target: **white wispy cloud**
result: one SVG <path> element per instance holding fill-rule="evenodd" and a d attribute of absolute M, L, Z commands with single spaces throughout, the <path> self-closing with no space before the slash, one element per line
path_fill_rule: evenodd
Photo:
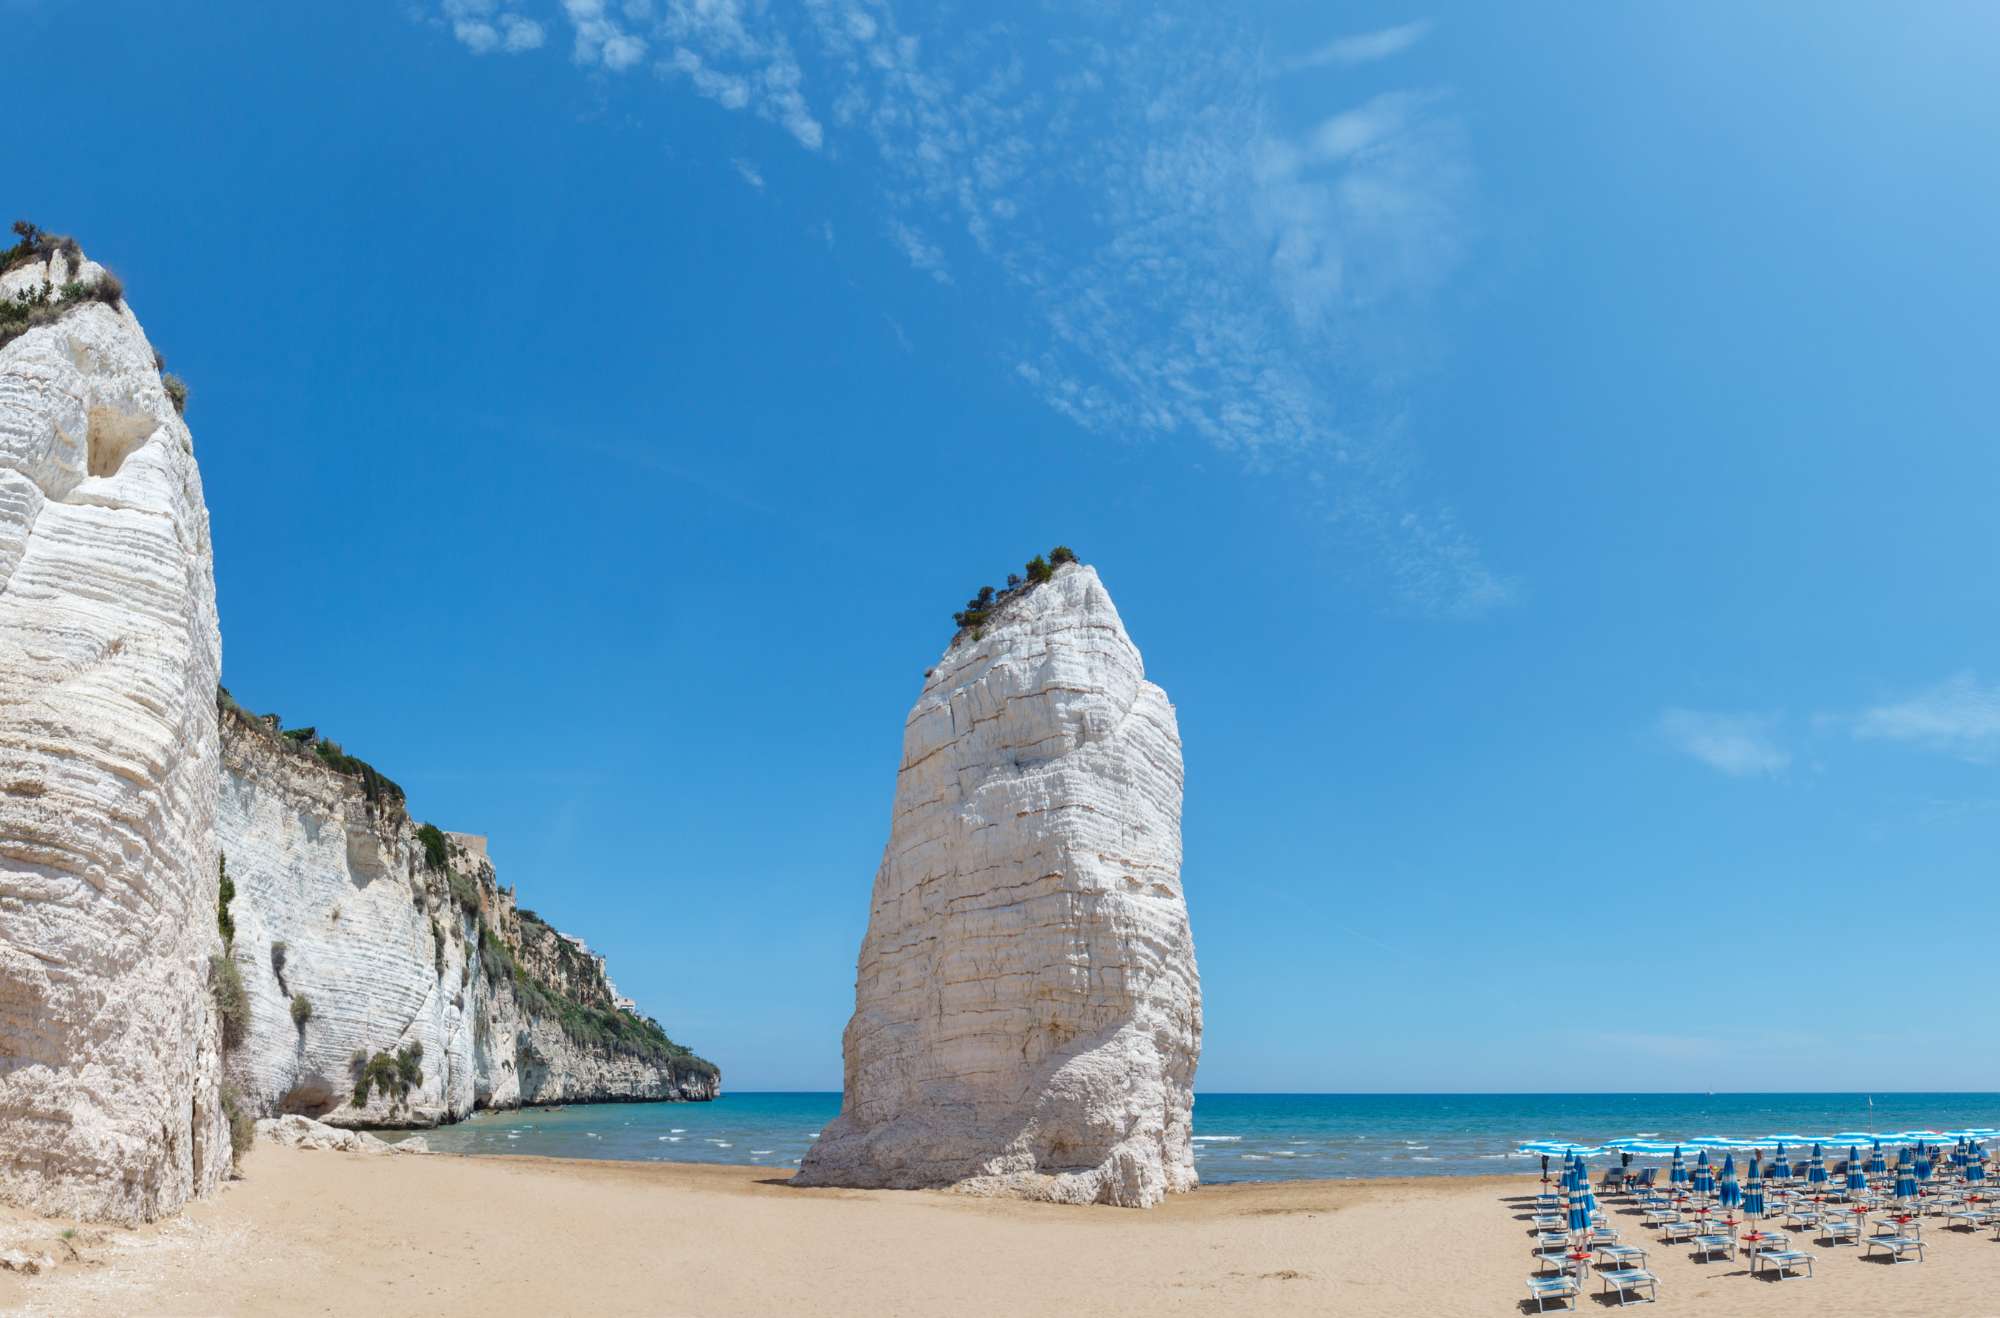
<path fill-rule="evenodd" d="M 1855 738 L 1904 742 L 1982 762 L 2000 755 L 2000 686 L 1983 686 L 1973 672 L 1962 672 L 1905 698 L 1865 709 L 1846 721 Z"/>
<path fill-rule="evenodd" d="M 940 283 L 951 284 L 951 276 L 942 250 L 919 230 L 899 218 L 891 217 L 887 227 L 889 235 L 904 252 L 913 267 L 930 275 Z"/>
<path fill-rule="evenodd" d="M 1407 50 L 1427 36 L 1433 25 L 1427 20 L 1420 20 L 1367 33 L 1351 35 L 1334 40 L 1306 54 L 1285 61 L 1283 67 L 1288 72 L 1332 66 L 1347 67 L 1389 58 Z"/>
<path fill-rule="evenodd" d="M 1260 34 L 1196 0 L 989 15 L 917 7 L 900 14 L 888 0 L 802 0 L 794 9 L 745 0 L 564 0 L 579 65 L 616 71 L 645 62 L 665 81 L 778 126 L 799 144 L 873 186 L 885 236 L 915 270 L 940 284 L 1012 300 L 1024 327 L 994 349 L 1022 385 L 1081 428 L 1119 438 L 1197 439 L 1258 472 L 1285 470 L 1339 547 L 1329 558 L 1374 560 L 1402 603 L 1422 614 L 1475 617 L 1516 597 L 1447 501 L 1422 493 L 1402 421 L 1400 344 L 1425 301 L 1463 261 L 1471 231 L 1472 171 L 1450 95 L 1420 86 L 1366 97 L 1313 123 L 1289 124 L 1269 99 L 1274 71 Z M 1388 58 L 1422 40 L 1426 22 L 1343 38 L 1302 58 L 1313 66 L 1342 67 Z"/>
<path fill-rule="evenodd" d="M 605 0 L 563 0 L 565 11 L 575 31 L 573 60 L 580 65 L 599 65 L 613 72 L 621 72 L 639 63 L 644 57 L 648 48 L 644 38 L 626 30 L 609 10 Z M 647 6 L 627 6 L 642 16 L 649 12 Z"/>
<path fill-rule="evenodd" d="M 520 53 L 538 48 L 544 44 L 546 33 L 542 24 L 517 12 L 502 8 L 497 0 L 443 0 L 441 11 L 455 38 L 476 54 L 501 53 Z"/>
<path fill-rule="evenodd" d="M 761 172 L 754 162 L 739 157 L 732 160 L 732 165 L 736 172 L 747 184 L 760 191 L 766 188 L 766 182 Z"/>
<path fill-rule="evenodd" d="M 1776 718 L 1764 715 L 1709 712 L 1670 707 L 1660 714 L 1655 728 L 1670 746 L 1725 774 L 1736 777 L 1770 776 L 1784 771 L 1793 757 L 1775 741 Z"/>

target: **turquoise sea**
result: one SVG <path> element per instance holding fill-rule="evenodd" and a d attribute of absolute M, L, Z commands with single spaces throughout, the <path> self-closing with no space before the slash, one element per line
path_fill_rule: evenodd
<path fill-rule="evenodd" d="M 1286 1179 L 1485 1174 L 1538 1167 L 1538 1159 L 1516 1152 L 1525 1140 L 1558 1139 L 1593 1145 L 1621 1137 L 1684 1139 L 1710 1135 L 1762 1140 L 1768 1136 L 2000 1127 L 2000 1094 L 1760 1094 L 1384 1095 L 1203 1093 L 1194 1110 L 1197 1167 L 1205 1183 Z M 481 1114 L 459 1125 L 423 1132 L 434 1150 L 467 1153 L 752 1164 L 790 1170 L 819 1131 L 839 1111 L 839 1093 L 733 1093 L 711 1103 L 608 1104 Z"/>

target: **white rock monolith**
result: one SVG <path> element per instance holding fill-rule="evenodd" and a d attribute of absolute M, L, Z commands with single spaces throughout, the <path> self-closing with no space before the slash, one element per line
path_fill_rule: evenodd
<path fill-rule="evenodd" d="M 1065 1202 L 1145 1206 L 1196 1184 L 1190 1141 L 1193 1084 L 1202 1034 L 1199 982 L 1181 876 L 1182 755 L 1174 711 L 1161 688 L 1146 680 L 1140 655 L 1093 568 L 1071 564 L 1047 582 L 1006 596 L 982 628 L 960 632 L 930 675 L 907 721 L 889 841 L 877 876 L 858 968 L 855 1011 L 844 1037 L 844 1107 L 804 1160 L 798 1184 L 893 1188 L 935 1187 Z"/>
<path fill-rule="evenodd" d="M 0 348 L 0 1197 L 48 1213 L 129 1220 L 156 1217 L 213 1186 L 230 1168 L 229 1137 L 220 1102 L 219 1032 L 207 983 L 210 956 L 219 951 L 215 825 L 218 764 L 216 693 L 220 655 L 207 513 L 190 433 L 167 396 L 158 362 L 137 320 L 123 303 L 80 299 Z M 0 275 L 0 296 L 103 279 L 101 268 L 73 254 L 57 253 Z"/>

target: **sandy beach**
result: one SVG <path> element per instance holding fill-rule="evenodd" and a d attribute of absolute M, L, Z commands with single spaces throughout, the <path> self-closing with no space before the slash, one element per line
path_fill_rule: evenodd
<path fill-rule="evenodd" d="M 1523 1312 L 1530 1237 L 1519 1201 L 1533 1184 L 1521 1177 L 1277 1183 L 1206 1188 L 1150 1211 L 1045 1206 L 941 1194 L 793 1189 L 764 1168 L 501 1158 L 366 1156 L 263 1146 L 222 1194 L 171 1221 L 135 1229 L 82 1226 L 64 1241 L 64 1223 L 13 1213 L 0 1219 L 1 1249 L 55 1257 L 55 1265 L 35 1277 L 0 1271 L 0 1302 L 9 1313 L 86 1315 L 419 1312 L 430 1314 L 866 1315 L 1173 1314 L 1510 1314 Z M 1683 1249 L 1653 1249 L 1663 1310 L 1724 1316 L 2000 1314 L 2000 1242 L 1926 1225 L 1927 1262 L 1897 1266 L 1861 1262 L 1852 1248 L 1822 1249 L 1817 1277 L 1779 1283 L 1750 1279 L 1741 1263 L 1694 1264 Z M 1612 1220 L 1642 1244 L 1651 1236 L 1614 1206 Z"/>

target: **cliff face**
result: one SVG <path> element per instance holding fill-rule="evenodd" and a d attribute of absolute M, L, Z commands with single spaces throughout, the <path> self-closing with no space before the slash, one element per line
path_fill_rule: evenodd
<path fill-rule="evenodd" d="M 603 962 L 515 905 L 512 891 L 499 887 L 482 838 L 435 834 L 428 849 L 396 786 L 315 741 L 283 735 L 225 702 L 219 836 L 234 887 L 235 956 L 250 1002 L 245 1039 L 229 1056 L 229 1074 L 257 1115 L 299 1113 L 342 1126 L 420 1125 L 461 1119 L 476 1108 L 573 1101 L 713 1098 L 720 1088 L 714 1067 L 669 1045 L 655 1028 L 615 1009 Z M 406 1053 L 413 1082 L 370 1084 L 366 1102 L 355 1102 L 356 1083 L 377 1053 L 391 1060 Z M 311 1011 L 295 1020 L 297 994 Z"/>
<path fill-rule="evenodd" d="M 219 1094 L 218 1030 L 206 988 L 209 956 L 219 950 L 214 822 L 218 749 L 214 694 L 220 659 L 207 514 L 190 434 L 167 397 L 155 356 L 137 320 L 121 302 L 84 300 L 0 347 L 0 1196 L 42 1211 L 98 1218 L 152 1218 L 213 1187 L 232 1161 Z M 74 280 L 97 286 L 104 272 L 70 249 L 0 275 L 0 297 Z"/>
<path fill-rule="evenodd" d="M 1196 1184 L 1190 1141 L 1193 1080 L 1201 1036 L 1199 984 L 1180 876 L 1181 751 L 1173 708 L 1145 671 L 1109 596 L 1090 567 L 1070 566 L 1002 603 L 977 634 L 961 632 L 932 673 L 907 721 L 889 841 L 876 878 L 857 977 L 855 1012 L 844 1036 L 844 1108 L 803 1161 L 799 1183 L 898 1188 L 937 1187 L 1074 1202 L 1144 1206 Z"/>

